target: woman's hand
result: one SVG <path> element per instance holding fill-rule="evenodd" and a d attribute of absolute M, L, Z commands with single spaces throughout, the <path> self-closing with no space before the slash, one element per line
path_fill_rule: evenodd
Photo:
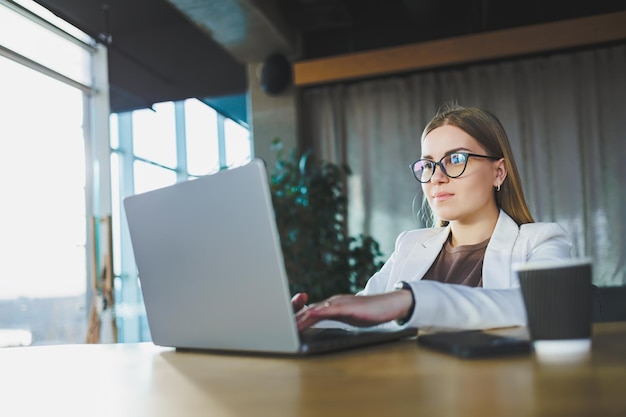
<path fill-rule="evenodd" d="M 308 300 L 308 295 L 305 293 L 297 293 L 292 297 L 291 302 L 295 313 L 299 312 L 301 310 L 306 307 L 306 303 Z"/>
<path fill-rule="evenodd" d="M 405 317 L 412 304 L 412 296 L 409 290 L 402 290 L 383 294 L 367 296 L 343 295 L 337 295 L 315 304 L 297 309 L 296 320 L 299 332 L 322 320 L 334 320 L 361 327 L 367 327 Z M 296 296 L 300 302 L 303 294 L 296 294 L 292 299 L 292 303 L 296 309 Z"/>

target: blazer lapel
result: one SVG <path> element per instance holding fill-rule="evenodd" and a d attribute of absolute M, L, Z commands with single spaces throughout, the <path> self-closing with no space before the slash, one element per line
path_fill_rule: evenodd
<path fill-rule="evenodd" d="M 483 265 L 483 286 L 489 288 L 510 288 L 516 281 L 513 276 L 512 268 L 513 256 L 513 249 L 519 234 L 519 227 L 512 218 L 507 215 L 504 211 L 500 210 L 500 214 L 490 241 L 486 249 Z"/>
<path fill-rule="evenodd" d="M 432 265 L 440 252 L 450 233 L 450 226 L 433 231 L 434 234 L 427 236 L 422 240 L 416 241 L 412 246 L 408 253 L 407 260 L 399 273 L 401 277 L 411 277 L 411 279 L 421 279 Z"/>

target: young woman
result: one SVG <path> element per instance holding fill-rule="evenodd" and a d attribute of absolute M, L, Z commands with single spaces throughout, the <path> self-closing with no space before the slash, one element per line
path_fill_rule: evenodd
<path fill-rule="evenodd" d="M 518 280 L 512 269 L 512 264 L 533 261 L 571 258 L 572 245 L 565 231 L 555 223 L 535 223 L 524 199 L 520 178 L 504 128 L 496 117 L 479 108 L 444 107 L 426 127 L 421 138 L 422 157 L 411 165 L 413 175 L 420 182 L 437 227 L 403 232 L 397 239 L 393 253 L 378 273 L 371 277 L 363 290 L 356 295 L 338 295 L 306 307 L 307 295 L 301 292 L 292 298 L 299 329 L 303 330 L 323 320 L 333 320 L 356 326 L 371 326 L 385 323 L 423 328 L 427 327 L 477 329 L 526 325 L 526 315 Z"/>

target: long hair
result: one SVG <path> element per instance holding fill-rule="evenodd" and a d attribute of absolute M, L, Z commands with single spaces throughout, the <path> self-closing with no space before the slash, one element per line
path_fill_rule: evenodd
<path fill-rule="evenodd" d="M 497 117 L 487 111 L 472 107 L 465 108 L 456 104 L 445 104 L 425 128 L 422 134 L 421 141 L 423 142 L 427 134 L 438 127 L 446 125 L 454 126 L 464 131 L 476 140 L 486 151 L 488 155 L 504 159 L 507 175 L 499 191 L 494 190 L 495 198 L 497 206 L 507 213 L 518 225 L 535 222 L 529 210 L 524 196 L 520 177 L 506 132 Z M 431 210 L 433 225 L 444 226 L 449 222 L 436 218 Z"/>

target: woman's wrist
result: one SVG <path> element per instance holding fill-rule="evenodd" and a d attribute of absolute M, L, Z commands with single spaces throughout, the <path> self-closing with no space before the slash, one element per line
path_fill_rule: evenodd
<path fill-rule="evenodd" d="M 404 325 L 409 321 L 413 314 L 415 307 L 415 297 L 412 289 L 410 285 L 404 281 L 400 281 L 394 286 L 394 290 L 399 291 L 406 294 L 411 297 L 406 297 L 408 308 L 402 310 L 402 314 L 395 321 L 400 325 Z"/>

